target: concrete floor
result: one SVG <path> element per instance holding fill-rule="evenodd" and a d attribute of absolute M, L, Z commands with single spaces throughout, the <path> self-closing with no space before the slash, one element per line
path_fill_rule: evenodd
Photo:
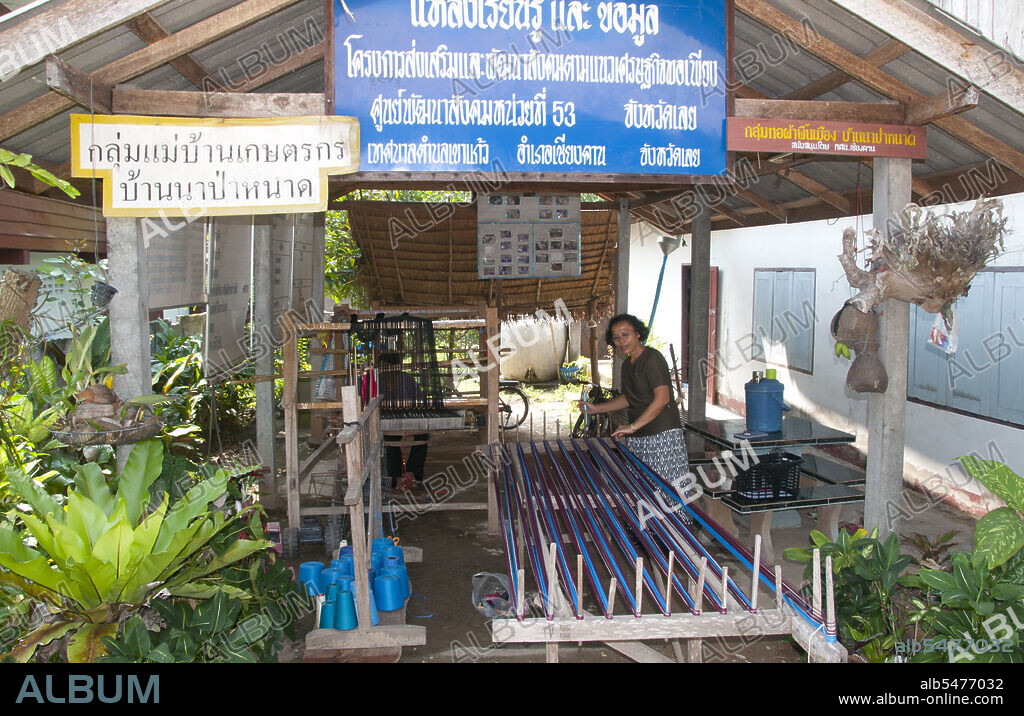
<path fill-rule="evenodd" d="M 423 548 L 423 563 L 408 566 L 414 592 L 407 606 L 407 623 L 426 626 L 427 645 L 404 648 L 401 662 L 457 662 L 476 661 L 539 662 L 545 659 L 544 646 L 514 644 L 497 647 L 491 641 L 489 622 L 472 604 L 472 576 L 478 572 L 505 573 L 502 538 L 486 534 L 486 511 L 442 511 L 434 502 L 486 503 L 486 487 L 482 480 L 470 481 L 463 460 L 480 441 L 477 432 L 454 432 L 437 435 L 437 445 L 430 448 L 426 472 L 428 477 L 454 469 L 466 486 L 456 487 L 450 475 L 445 480 L 452 490 L 440 501 L 423 492 L 415 496 L 421 512 L 392 521 L 384 515 L 384 535 L 399 537 L 401 544 Z M 957 549 L 972 549 L 974 518 L 940 503 L 930 504 L 924 496 L 909 489 L 904 492 L 905 508 L 914 516 L 903 523 L 902 534 L 922 533 L 932 538 L 950 530 L 959 530 Z M 747 644 L 739 639 L 705 641 L 705 661 L 756 662 L 786 662 L 806 660 L 806 655 L 790 641 L 768 636 Z M 791 526 L 772 529 L 778 559 L 786 547 L 806 547 L 809 543 L 809 532 L 815 525 L 813 511 L 797 511 Z M 561 646 L 559 657 L 564 662 L 615 662 L 627 660 L 605 644 Z M 299 622 L 299 639 L 281 654 L 281 661 L 302 660 L 305 634 L 312 626 L 312 616 Z M 861 526 L 863 514 L 862 505 L 845 505 L 839 522 Z M 802 582 L 803 564 L 782 561 L 784 577 L 796 585 Z M 324 558 L 321 546 L 303 546 L 298 562 Z M 737 515 L 741 539 L 752 544 L 746 519 Z M 674 654 L 669 644 L 662 641 L 646 643 L 669 657 Z M 712 553 L 728 564 L 728 556 L 704 538 Z M 771 603 L 772 596 L 762 589 L 761 604 Z M 314 471 L 326 476 L 330 470 L 326 462 Z"/>

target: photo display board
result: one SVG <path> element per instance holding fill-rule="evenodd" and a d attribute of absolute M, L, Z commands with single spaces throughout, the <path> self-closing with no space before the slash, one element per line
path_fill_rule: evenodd
<path fill-rule="evenodd" d="M 148 303 L 150 310 L 168 309 L 205 303 L 204 278 L 206 251 L 206 236 L 207 220 L 198 219 L 170 234 L 150 237 L 147 252 Z"/>
<path fill-rule="evenodd" d="M 513 194 L 492 193 L 480 195 L 478 199 L 478 279 L 527 279 L 580 276 L 582 252 L 580 214 L 581 208 L 579 195 L 544 193 L 528 196 Z"/>
<path fill-rule="evenodd" d="M 727 30 L 732 0 L 681 0 L 645 2 L 543 0 L 334 0 L 334 80 L 335 114 L 355 116 L 360 121 L 360 171 L 585 173 L 706 176 L 720 174 L 726 169 Z"/>

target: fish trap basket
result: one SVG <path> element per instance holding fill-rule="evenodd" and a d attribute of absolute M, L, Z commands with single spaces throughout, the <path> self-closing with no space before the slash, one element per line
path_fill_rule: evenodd
<path fill-rule="evenodd" d="M 758 501 L 795 497 L 799 486 L 799 472 L 804 458 L 791 453 L 777 450 L 763 456 L 759 456 L 758 463 L 739 473 L 736 478 L 735 486 L 739 495 L 749 500 Z"/>

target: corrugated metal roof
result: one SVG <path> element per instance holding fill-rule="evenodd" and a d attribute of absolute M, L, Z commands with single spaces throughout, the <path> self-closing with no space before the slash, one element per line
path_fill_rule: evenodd
<path fill-rule="evenodd" d="M 288 7 L 191 53 L 218 81 L 233 85 L 246 78 L 245 60 L 261 52 L 264 61 L 289 57 L 324 37 L 323 0 L 302 0 Z M 738 10 L 734 21 L 736 58 L 741 58 L 736 78 L 767 97 L 783 97 L 836 69 L 793 41 L 803 38 L 784 39 Z M 768 4 L 804 24 L 804 33 L 811 38 L 818 36 L 862 57 L 892 38 L 833 4 L 830 0 L 767 0 Z M 109 30 L 59 53 L 60 57 L 74 67 L 89 73 L 145 47 L 145 43 L 123 25 Z M 928 128 L 929 153 L 927 161 L 914 163 L 914 176 L 925 180 L 985 161 L 989 156 L 932 124 Z M 69 154 L 69 112 L 64 112 L 2 142 L 6 147 L 27 152 L 55 166 L 67 162 Z M 858 188 L 870 187 L 871 168 L 860 161 L 820 158 L 791 168 L 841 194 L 851 195 Z M 978 107 L 960 116 L 1017 151 L 1024 147 L 1024 123 L 1020 114 L 984 94 Z M 947 71 L 912 49 L 880 69 L 926 97 L 946 92 Z M 170 33 L 178 32 L 239 3 L 235 0 L 177 0 L 164 4 L 151 13 Z M 827 212 L 833 210 L 787 179 L 768 175 L 749 188 L 772 203 L 801 210 L 792 215 L 799 221 L 805 208 Z M 0 84 L 0 106 L 8 111 L 47 93 L 44 68 L 41 63 Z M 316 62 L 258 89 L 273 92 L 318 92 L 324 89 L 324 63 Z M 196 87 L 167 63 L 131 80 L 129 84 L 146 89 L 190 90 Z M 854 80 L 818 97 L 824 100 L 850 102 L 884 102 L 890 99 Z M 740 197 L 727 198 L 725 206 L 767 223 L 778 220 Z M 640 190 L 634 183 L 630 197 L 641 198 L 647 193 L 686 188 L 667 183 Z M 1007 169 L 1010 180 L 996 191 L 1019 190 L 1020 177 Z M 617 194 L 614 185 L 592 185 L 590 189 L 608 196 Z M 45 8 L 30 10 L 0 26 L 15 25 Z M 751 160 L 762 167 L 787 165 L 768 165 L 768 155 Z"/>

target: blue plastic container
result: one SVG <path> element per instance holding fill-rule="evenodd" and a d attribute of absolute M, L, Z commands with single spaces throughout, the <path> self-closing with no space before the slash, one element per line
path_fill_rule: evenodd
<path fill-rule="evenodd" d="M 321 607 L 319 626 L 322 629 L 328 629 L 335 628 L 337 602 L 333 601 L 325 601 Z"/>
<path fill-rule="evenodd" d="M 324 584 L 322 580 L 322 575 L 325 565 L 321 562 L 314 561 L 310 562 L 302 563 L 299 568 L 299 575 L 300 593 L 304 587 L 307 595 L 324 594 Z"/>
<path fill-rule="evenodd" d="M 769 433 L 782 431 L 782 412 L 790 409 L 783 401 L 784 385 L 775 379 L 763 379 L 758 382 L 750 381 L 745 384 L 746 404 L 746 423 L 748 430 Z"/>
<path fill-rule="evenodd" d="M 357 625 L 357 618 L 353 592 L 347 591 L 339 592 L 334 615 L 334 628 L 341 630 L 348 630 L 355 629 Z"/>
<path fill-rule="evenodd" d="M 374 594 L 378 609 L 386 611 L 400 610 L 404 603 L 404 599 L 402 595 L 402 589 L 398 577 L 390 575 L 381 575 L 375 580 L 374 589 Z"/>

